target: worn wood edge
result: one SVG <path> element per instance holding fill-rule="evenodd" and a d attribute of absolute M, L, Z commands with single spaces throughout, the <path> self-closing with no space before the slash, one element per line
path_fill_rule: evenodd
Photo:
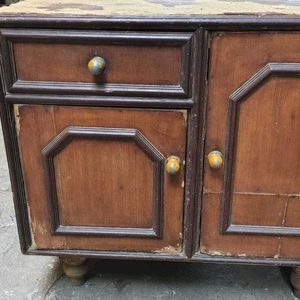
<path fill-rule="evenodd" d="M 231 1 L 207 0 L 196 0 L 189 4 L 173 1 L 170 6 L 170 2 L 163 2 L 144 0 L 129 0 L 125 1 L 119 0 L 114 1 L 104 0 L 100 2 L 95 0 L 90 0 L 85 4 L 78 0 L 65 0 L 59 3 L 54 3 L 49 0 L 28 0 L 6 6 L 0 9 L 0 14 L 34 14 L 43 15 L 47 14 L 54 15 L 84 15 L 88 16 L 95 15 L 105 15 L 110 16 L 114 15 L 133 16 L 137 15 L 144 16 L 153 15 L 153 11 L 157 15 L 165 16 L 172 15 L 205 15 L 216 14 L 220 15 L 225 14 L 260 14 L 262 15 L 271 13 L 284 14 L 300 14 L 300 5 L 290 5 L 285 1 L 281 1 L 277 3 L 265 3 L 253 1 L 240 1 L 237 3 Z"/>
<path fill-rule="evenodd" d="M 64 250 L 54 249 L 32 249 L 28 248 L 25 254 L 30 255 L 40 255 L 65 257 L 72 256 L 80 256 L 88 258 L 101 259 L 133 260 L 144 260 L 181 262 L 200 263 L 212 263 L 235 264 L 254 265 L 277 266 L 300 266 L 300 260 L 294 259 L 286 259 L 262 257 L 237 257 L 215 256 L 205 255 L 198 253 L 190 258 L 183 253 L 175 254 L 150 253 L 138 252 L 117 252 L 101 251 L 79 250 L 74 249 L 74 250 L 69 249 Z"/>
<path fill-rule="evenodd" d="M 135 97 L 131 98 L 123 97 L 95 96 L 71 95 L 56 95 L 34 94 L 11 93 L 7 93 L 4 97 L 4 101 L 10 104 L 38 104 L 61 105 L 85 106 L 104 107 L 110 106 L 113 107 L 118 107 L 149 108 L 178 108 L 187 109 L 193 107 L 195 101 L 191 99 L 181 99 L 159 98 Z"/>
<path fill-rule="evenodd" d="M 80 16 L 56 16 L 46 15 L 42 16 L 34 15 L 7 15 L 5 16 L 0 14 L 0 27 L 5 28 L 15 28 L 20 27 L 27 28 L 62 29 L 86 29 L 101 30 L 105 29 L 134 30 L 169 30 L 173 31 L 180 30 L 196 30 L 201 26 L 209 30 L 221 30 L 228 31 L 237 30 L 241 31 L 250 30 L 290 30 L 294 31 L 300 29 L 300 16 L 292 15 L 273 14 L 267 15 L 263 15 L 250 14 L 252 15 L 239 14 L 200 16 L 164 16 L 166 17 L 150 16 L 145 17 L 139 16 L 132 16 L 124 17 L 119 16 L 99 17 L 92 16 L 88 17 Z"/>

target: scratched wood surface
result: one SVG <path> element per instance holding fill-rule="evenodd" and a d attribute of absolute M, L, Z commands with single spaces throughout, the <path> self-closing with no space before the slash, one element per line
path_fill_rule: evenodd
<path fill-rule="evenodd" d="M 300 4 L 298 0 L 250 0 L 246 1 L 240 0 L 231 1 L 223 0 L 125 0 L 90 0 L 86 1 L 74 0 L 55 1 L 49 0 L 25 0 L 7 7 L 1 7 L 0 14 L 33 14 L 54 15 L 84 15 L 107 16 L 153 16 L 176 15 L 207 15 L 251 13 L 260 14 L 300 14 Z"/>
<path fill-rule="evenodd" d="M 235 147 L 236 157 L 233 173 L 233 189 L 231 223 L 239 225 L 258 225 L 286 227 L 291 226 L 300 227 L 299 215 L 300 209 L 299 184 L 300 176 L 300 163 L 297 159 L 300 147 L 299 133 L 300 123 L 300 105 L 299 98 L 300 82 L 299 78 L 271 78 L 240 104 L 238 127 L 236 134 L 237 142 Z M 219 150 L 224 153 L 225 147 L 228 98 L 231 93 L 260 69 L 269 62 L 296 63 L 300 61 L 300 55 L 297 49 L 300 42 L 300 33 L 221 33 L 214 36 L 212 43 L 208 109 L 206 154 L 215 149 Z M 212 171 L 206 163 L 205 170 L 201 236 L 201 249 L 203 253 L 236 255 L 284 257 L 300 258 L 299 250 L 300 242 L 299 237 L 289 237 L 229 234 L 223 235 L 219 233 L 220 223 L 221 198 L 223 189 L 224 170 Z"/>
<path fill-rule="evenodd" d="M 90 237 L 65 235 L 61 236 L 53 236 L 50 232 L 50 217 L 47 207 L 45 179 L 41 151 L 56 135 L 69 125 L 120 128 L 137 128 L 166 156 L 177 155 L 184 161 L 186 125 L 185 113 L 180 111 L 172 111 L 121 109 L 82 108 L 51 106 L 36 106 L 24 105 L 19 108 L 19 137 L 33 236 L 36 248 L 41 249 L 66 248 L 75 249 L 152 251 L 171 252 L 180 252 L 181 246 L 183 215 L 183 187 L 184 169 L 174 178 L 165 173 L 164 204 L 164 212 L 163 217 L 164 229 L 162 239 L 115 237 Z M 58 199 L 61 221 L 63 225 L 71 225 L 146 228 L 151 227 L 153 213 L 153 168 L 152 163 L 141 150 L 131 143 L 125 143 L 117 139 L 112 141 L 77 139 L 63 150 L 55 159 L 56 181 L 58 192 Z"/>

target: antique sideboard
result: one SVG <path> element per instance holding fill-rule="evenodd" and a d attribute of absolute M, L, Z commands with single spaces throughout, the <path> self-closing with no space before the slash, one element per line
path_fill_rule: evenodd
<path fill-rule="evenodd" d="M 102 258 L 274 265 L 295 267 L 290 278 L 296 295 L 300 296 L 300 249 L 300 7 L 299 1 L 269 1 L 175 0 L 78 1 L 25 0 L 0 9 L 1 83 L 1 118 L 12 184 L 21 248 L 23 254 L 52 255 L 62 258 L 66 274 L 79 284 L 87 271 L 86 258 Z"/>

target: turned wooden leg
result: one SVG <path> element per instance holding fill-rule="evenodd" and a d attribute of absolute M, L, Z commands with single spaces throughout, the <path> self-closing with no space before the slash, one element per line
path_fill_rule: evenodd
<path fill-rule="evenodd" d="M 295 267 L 292 272 L 290 278 L 291 283 L 294 289 L 294 295 L 298 298 L 300 298 L 300 267 Z"/>
<path fill-rule="evenodd" d="M 82 257 L 68 257 L 66 258 L 62 258 L 63 265 L 63 269 L 66 276 L 70 279 L 73 284 L 78 286 L 83 284 L 85 281 L 85 276 L 88 272 L 88 268 L 87 259 Z"/>

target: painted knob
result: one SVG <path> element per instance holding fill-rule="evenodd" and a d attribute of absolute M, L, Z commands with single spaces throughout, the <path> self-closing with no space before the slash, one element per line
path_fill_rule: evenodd
<path fill-rule="evenodd" d="M 94 75 L 100 75 L 104 71 L 106 64 L 105 60 L 102 57 L 96 56 L 88 62 L 88 68 L 91 74 Z"/>
<path fill-rule="evenodd" d="M 169 175 L 174 175 L 178 173 L 180 169 L 180 165 L 181 163 L 180 158 L 179 158 L 176 156 L 171 156 L 167 158 L 166 165 L 166 170 Z"/>
<path fill-rule="evenodd" d="M 223 164 L 223 156 L 221 152 L 219 151 L 213 151 L 208 154 L 208 160 L 210 168 L 214 170 L 217 170 L 221 168 Z"/>

